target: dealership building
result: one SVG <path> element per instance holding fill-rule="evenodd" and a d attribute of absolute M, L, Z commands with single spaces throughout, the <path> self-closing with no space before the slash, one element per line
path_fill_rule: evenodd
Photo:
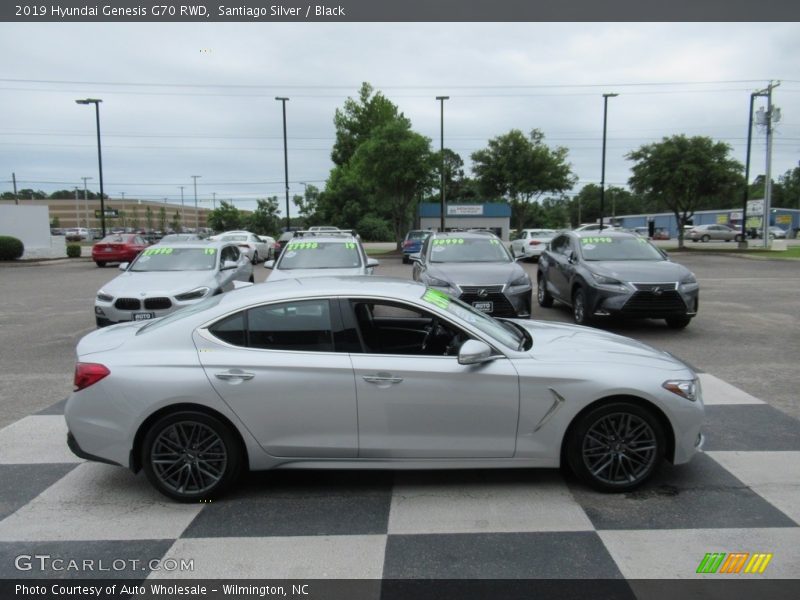
<path fill-rule="evenodd" d="M 461 230 L 470 229 L 487 229 L 493 232 L 503 240 L 508 241 L 510 233 L 511 207 L 508 203 L 460 204 L 446 204 L 445 219 L 445 230 L 457 229 Z M 417 228 L 426 230 L 439 231 L 441 224 L 441 203 L 422 203 L 418 206 L 417 217 Z"/>

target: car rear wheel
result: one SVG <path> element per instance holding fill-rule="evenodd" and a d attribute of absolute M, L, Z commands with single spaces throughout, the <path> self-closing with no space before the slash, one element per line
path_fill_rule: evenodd
<path fill-rule="evenodd" d="M 734 236 L 734 241 L 738 243 L 739 242 L 743 241 L 743 238 L 741 234 L 738 234 Z"/>
<path fill-rule="evenodd" d="M 588 311 L 585 293 L 582 288 L 577 288 L 574 293 L 572 302 L 573 308 L 573 318 L 575 323 L 579 325 L 588 325 L 591 320 L 590 316 L 587 311 Z"/>
<path fill-rule="evenodd" d="M 403 264 L 408 264 L 411 262 L 409 256 L 405 254 L 404 253 L 402 260 Z"/>
<path fill-rule="evenodd" d="M 252 264 L 256 265 L 258 263 L 259 259 L 258 253 L 256 250 L 253 255 Z"/>
<path fill-rule="evenodd" d="M 701 241 L 705 243 L 709 242 L 710 240 L 710 236 L 706 234 L 701 237 Z"/>
<path fill-rule="evenodd" d="M 154 423 L 146 433 L 142 446 L 141 461 L 147 478 L 160 493 L 180 502 L 196 502 L 218 496 L 238 478 L 242 467 L 242 451 L 239 441 L 229 427 L 217 418 L 200 412 L 184 411 L 167 415 Z"/>
<path fill-rule="evenodd" d="M 603 405 L 583 415 L 572 428 L 567 441 L 566 456 L 570 468 L 581 481 L 595 489 L 606 492 L 625 492 L 635 489 L 652 477 L 660 465 L 665 453 L 665 441 L 663 429 L 651 411 L 631 402 L 622 401 Z"/>
<path fill-rule="evenodd" d="M 691 321 L 691 317 L 670 317 L 665 319 L 668 328 L 678 330 L 683 329 L 688 326 Z"/>
<path fill-rule="evenodd" d="M 538 303 L 541 307 L 548 308 L 552 307 L 553 303 L 553 297 L 549 293 L 546 288 L 546 283 L 543 277 L 539 276 L 537 280 L 537 299 Z"/>

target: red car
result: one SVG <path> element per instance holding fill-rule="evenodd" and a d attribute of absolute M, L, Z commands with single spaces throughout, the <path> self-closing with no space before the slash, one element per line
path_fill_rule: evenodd
<path fill-rule="evenodd" d="M 119 263 L 130 262 L 144 249 L 148 247 L 148 242 L 141 236 L 137 234 L 113 234 L 107 236 L 92 246 L 92 258 L 98 267 L 103 267 L 110 262 L 115 262 Z"/>

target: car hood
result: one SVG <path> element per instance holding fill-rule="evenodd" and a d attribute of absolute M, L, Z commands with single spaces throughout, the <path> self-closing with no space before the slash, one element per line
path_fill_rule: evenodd
<path fill-rule="evenodd" d="M 514 322 L 527 329 L 533 337 L 533 345 L 529 353 L 532 357 L 544 362 L 568 362 L 572 364 L 589 363 L 593 365 L 602 364 L 618 364 L 628 367 L 645 366 L 656 367 L 671 371 L 680 371 L 691 370 L 688 366 L 670 354 L 633 339 L 593 328 L 554 322 L 515 319 Z"/>
<path fill-rule="evenodd" d="M 126 271 L 101 288 L 113 297 L 127 296 L 136 297 L 159 295 L 172 295 L 187 292 L 201 286 L 212 287 L 217 286 L 214 276 L 215 271 L 149 272 L 140 272 Z"/>
<path fill-rule="evenodd" d="M 584 263 L 589 270 L 597 274 L 625 281 L 649 283 L 678 282 L 690 274 L 689 270 L 682 265 L 664 260 L 666 261 L 588 261 Z"/>
<path fill-rule="evenodd" d="M 339 269 L 333 268 L 307 269 L 291 269 L 287 270 L 273 269 L 272 273 L 268 276 L 267 280 L 272 282 L 287 279 L 300 279 L 310 277 L 329 277 L 362 275 L 366 274 L 361 266 L 356 268 L 343 268 Z"/>
<path fill-rule="evenodd" d="M 516 262 L 504 263 L 496 263 L 463 263 L 429 264 L 427 271 L 429 276 L 462 286 L 477 286 L 500 285 L 506 284 L 524 275 L 525 271 Z"/>

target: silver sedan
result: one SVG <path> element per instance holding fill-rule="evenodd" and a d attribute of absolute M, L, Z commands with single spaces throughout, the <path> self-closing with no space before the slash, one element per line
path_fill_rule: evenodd
<path fill-rule="evenodd" d="M 178 501 L 194 502 L 220 494 L 246 469 L 299 468 L 383 468 L 416 469 L 558 467 L 563 459 L 585 484 L 610 492 L 629 491 L 649 480 L 664 459 L 676 464 L 687 463 L 702 445 L 703 402 L 697 376 L 688 366 L 670 355 L 625 337 L 567 324 L 493 318 L 437 290 L 403 280 L 375 277 L 287 280 L 244 288 L 211 298 L 154 322 L 126 324 L 89 333 L 78 344 L 74 388 L 65 410 L 70 448 L 80 457 L 144 470 L 151 483 L 162 493 Z"/>

